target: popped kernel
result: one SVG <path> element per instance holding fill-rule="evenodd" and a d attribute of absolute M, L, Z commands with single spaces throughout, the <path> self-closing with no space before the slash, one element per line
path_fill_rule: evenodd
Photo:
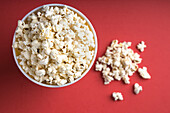
<path fill-rule="evenodd" d="M 138 71 L 141 77 L 145 79 L 151 79 L 151 77 L 149 73 L 147 71 L 147 67 L 142 67 L 144 68 L 139 68 Z"/>
<path fill-rule="evenodd" d="M 134 92 L 135 94 L 139 94 L 143 89 L 142 86 L 141 86 L 137 83 L 135 83 L 134 86 Z"/>
<path fill-rule="evenodd" d="M 146 47 L 145 43 L 146 42 L 142 41 L 137 45 L 137 49 L 141 52 L 143 52 Z"/>
<path fill-rule="evenodd" d="M 113 91 L 112 96 L 115 101 L 119 100 L 122 101 L 123 99 L 123 95 L 119 92 L 114 92 Z"/>

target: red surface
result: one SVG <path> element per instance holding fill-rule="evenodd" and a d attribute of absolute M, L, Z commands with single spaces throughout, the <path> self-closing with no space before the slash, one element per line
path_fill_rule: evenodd
<path fill-rule="evenodd" d="M 84 1 L 62 0 L 55 1 L 45 0 L 17 0 L 19 1 L 11 0 L 0 0 L 1 13 L 0 30 L 1 37 L 0 46 L 1 51 L 0 60 L 1 77 L 0 88 L 0 113 L 170 113 L 170 86 L 169 82 L 170 78 L 169 70 L 170 44 L 169 45 L 170 37 L 170 1 L 157 0 L 145 1 L 132 1 L 128 0 L 124 1 L 105 0 L 101 1 L 95 0 L 97 1 L 88 0 Z M 115 81 L 108 85 L 107 86 L 103 85 L 103 81 L 100 73 L 94 71 L 94 65 L 86 76 L 78 82 L 68 87 L 55 89 L 45 88 L 37 85 L 28 80 L 18 69 L 13 59 L 11 45 L 14 31 L 17 25 L 17 20 L 22 19 L 23 16 L 31 10 L 46 3 L 63 3 L 75 7 L 87 16 L 94 26 L 98 37 L 98 52 L 97 57 L 101 56 L 104 52 L 106 48 L 114 38 L 123 41 L 132 41 L 132 48 L 136 51 L 135 45 L 142 40 L 144 40 L 148 46 L 145 51 L 141 54 L 143 61 L 140 66 L 147 66 L 149 71 L 152 76 L 152 80 L 144 80 L 139 77 L 137 73 L 132 76 L 130 85 L 126 85 L 121 82 Z M 119 102 L 114 102 L 111 97 L 112 91 L 121 91 L 124 96 L 124 100 Z M 134 95 L 132 91 L 132 85 L 136 82 L 142 85 L 144 90 L 138 95 Z"/>

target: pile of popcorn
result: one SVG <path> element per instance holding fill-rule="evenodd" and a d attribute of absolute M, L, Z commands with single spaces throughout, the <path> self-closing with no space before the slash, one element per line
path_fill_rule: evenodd
<path fill-rule="evenodd" d="M 138 64 L 141 63 L 142 59 L 141 59 L 139 54 L 134 52 L 133 50 L 129 48 L 131 46 L 131 42 L 128 42 L 118 43 L 118 40 L 113 40 L 111 44 L 111 46 L 107 47 L 107 49 L 105 55 L 101 57 L 99 57 L 97 62 L 96 63 L 96 71 L 102 71 L 103 76 L 104 80 L 104 84 L 109 84 L 111 81 L 115 79 L 120 81 L 121 79 L 123 80 L 125 84 L 130 84 L 130 80 L 129 76 L 132 76 L 134 72 L 138 69 Z"/>
<path fill-rule="evenodd" d="M 16 38 L 15 42 L 12 46 L 20 53 L 17 57 L 19 63 L 24 71 L 37 81 L 47 84 L 58 85 L 63 85 L 72 82 L 81 76 L 84 71 L 88 68 L 94 55 L 95 44 L 92 32 L 87 24 L 86 20 L 83 19 L 74 12 L 69 9 L 65 6 L 60 8 L 56 7 L 43 6 L 43 8 L 35 13 L 33 13 L 24 21 L 18 20 L 18 26 L 16 32 Z"/>
<path fill-rule="evenodd" d="M 125 84 L 130 84 L 130 76 L 131 76 L 138 70 L 139 73 L 142 78 L 147 79 L 151 79 L 151 77 L 149 73 L 148 74 L 147 69 L 146 67 L 140 68 L 138 68 L 138 64 L 140 64 L 142 60 L 142 59 L 139 54 L 134 52 L 131 48 L 128 48 L 131 46 L 131 42 L 122 42 L 118 43 L 118 40 L 113 40 L 110 46 L 108 46 L 104 56 L 98 58 L 98 61 L 96 61 L 95 70 L 97 71 L 101 71 L 103 76 L 104 82 L 105 85 L 110 83 L 110 82 L 114 80 L 119 80 L 117 81 L 123 80 Z M 118 100 L 123 100 L 123 97 L 121 93 L 119 92 L 113 92 L 113 94 L 112 95 L 115 101 Z M 137 49 L 141 51 L 139 52 L 143 52 L 146 47 L 146 46 L 143 40 L 137 45 Z M 139 86 L 139 84 L 137 82 L 134 86 L 134 93 L 137 94 L 141 91 L 142 91 L 142 86 Z"/>

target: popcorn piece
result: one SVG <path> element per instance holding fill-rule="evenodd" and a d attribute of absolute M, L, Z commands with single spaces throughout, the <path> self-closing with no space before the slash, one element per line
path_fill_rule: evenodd
<path fill-rule="evenodd" d="M 58 71 L 62 74 L 65 74 L 66 69 L 64 65 L 61 65 L 58 70 L 60 70 Z"/>
<path fill-rule="evenodd" d="M 81 72 L 76 72 L 75 74 L 75 78 L 79 78 L 81 76 Z"/>
<path fill-rule="evenodd" d="M 31 52 L 26 51 L 25 52 L 21 52 L 21 55 L 23 55 L 25 59 L 29 60 L 31 56 L 30 53 Z"/>
<path fill-rule="evenodd" d="M 104 84 L 106 85 L 109 84 L 113 79 L 114 81 L 113 77 L 105 75 L 103 75 L 104 80 Z"/>
<path fill-rule="evenodd" d="M 60 86 L 66 84 L 67 82 L 67 80 L 66 79 L 62 79 L 58 76 L 57 75 L 56 80 L 54 80 L 55 83 Z"/>
<path fill-rule="evenodd" d="M 117 80 L 120 81 L 121 80 L 121 76 L 117 74 L 113 77 Z"/>
<path fill-rule="evenodd" d="M 42 43 L 38 42 L 38 40 L 35 40 L 31 43 L 32 47 L 37 48 L 39 48 L 41 44 Z"/>
<path fill-rule="evenodd" d="M 145 67 L 142 68 L 144 69 L 140 68 L 139 67 L 138 71 L 141 77 L 145 79 L 151 79 L 151 77 L 149 73 L 147 72 L 147 68 Z"/>
<path fill-rule="evenodd" d="M 70 83 L 74 81 L 74 77 L 73 76 L 69 76 L 69 81 Z"/>
<path fill-rule="evenodd" d="M 139 52 L 143 52 L 146 47 L 145 43 L 146 42 L 142 41 L 137 45 L 137 49 L 141 51 Z"/>
<path fill-rule="evenodd" d="M 123 95 L 119 92 L 113 92 L 112 95 L 112 96 L 116 102 L 118 100 L 122 101 L 123 99 Z"/>
<path fill-rule="evenodd" d="M 100 62 L 96 62 L 96 63 L 95 67 L 96 66 L 95 70 L 98 71 L 102 71 L 103 65 L 101 64 L 98 63 Z"/>
<path fill-rule="evenodd" d="M 129 79 L 128 75 L 125 75 L 123 78 L 124 83 L 126 84 L 130 84 L 130 77 Z"/>
<path fill-rule="evenodd" d="M 41 65 L 47 65 L 49 61 L 49 56 L 45 56 L 45 58 L 40 60 L 39 63 Z"/>
<path fill-rule="evenodd" d="M 18 42 L 13 42 L 15 43 L 11 46 L 14 48 L 18 48 Z"/>
<path fill-rule="evenodd" d="M 61 79 L 58 85 L 63 85 L 67 83 L 67 80 L 63 79 Z"/>
<path fill-rule="evenodd" d="M 141 86 L 137 83 L 135 83 L 134 86 L 134 92 L 135 94 L 139 94 L 143 89 L 142 90 L 142 86 Z"/>
<path fill-rule="evenodd" d="M 50 55 L 51 59 L 55 60 L 56 59 L 58 54 L 59 54 L 59 51 L 55 50 L 57 49 L 52 49 Z"/>
<path fill-rule="evenodd" d="M 42 60 L 43 58 L 44 57 L 40 54 L 37 54 L 38 59 Z"/>
<path fill-rule="evenodd" d="M 37 76 L 34 76 L 34 78 L 37 82 L 38 81 L 41 79 Z"/>
<path fill-rule="evenodd" d="M 106 67 L 104 67 L 102 73 L 103 75 L 108 76 L 110 72 L 110 68 Z"/>
<path fill-rule="evenodd" d="M 43 69 L 35 71 L 35 74 L 38 76 L 44 76 L 45 75 L 45 71 L 46 70 Z"/>
<path fill-rule="evenodd" d="M 38 61 L 38 59 L 35 54 L 31 54 L 31 60 L 30 58 L 31 62 L 31 65 L 36 65 Z M 21 57 L 21 59 L 22 59 L 22 58 Z"/>

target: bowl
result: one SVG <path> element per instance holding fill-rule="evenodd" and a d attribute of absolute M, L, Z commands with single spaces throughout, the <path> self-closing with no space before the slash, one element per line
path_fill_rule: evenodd
<path fill-rule="evenodd" d="M 86 71 L 82 74 L 83 75 L 75 80 L 73 81 L 75 82 L 68 83 L 60 86 L 56 85 L 51 85 L 43 83 L 41 83 L 37 81 L 32 78 L 27 74 L 24 71 L 19 64 L 17 59 L 16 57 L 15 48 L 13 48 L 13 53 L 14 59 L 19 69 L 28 79 L 34 83 L 39 85 L 42 86 L 52 88 L 56 88 L 68 86 L 75 83 L 84 77 L 88 72 L 91 68 L 93 64 L 96 57 L 98 45 L 97 42 L 97 36 L 95 31 L 91 23 L 86 16 L 76 9 L 70 6 L 63 4 L 46 4 L 46 6 L 55 6 L 62 7 L 66 6 L 70 9 L 75 12 L 84 19 L 86 20 L 90 28 L 93 33 L 95 42 L 95 49 L 93 58 L 90 65 L 89 66 L 87 70 L 84 70 Z M 35 12 L 43 7 L 45 5 L 41 5 L 43 6 L 40 6 L 34 9 L 27 14 L 23 17 L 22 21 L 26 21 L 25 20 L 30 14 Z M 13 45 L 15 41 L 15 37 L 16 33 L 15 31 L 13 38 Z"/>

